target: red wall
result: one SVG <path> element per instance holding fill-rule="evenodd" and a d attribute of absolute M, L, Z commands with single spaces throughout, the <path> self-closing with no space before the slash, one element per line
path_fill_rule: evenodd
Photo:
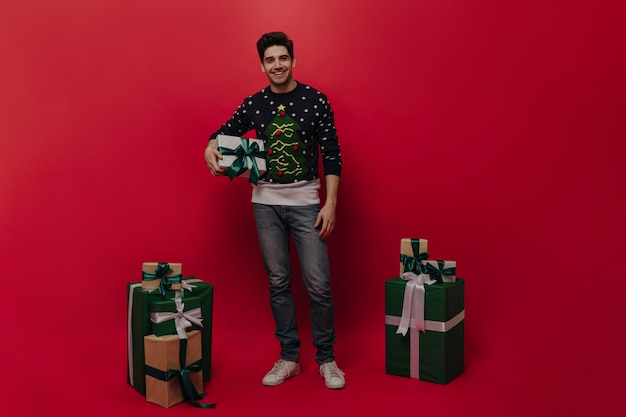
<path fill-rule="evenodd" d="M 295 40 L 296 78 L 326 92 L 334 108 L 344 159 L 337 227 L 329 241 L 337 307 L 338 359 L 368 344 L 376 356 L 377 372 L 384 368 L 382 329 L 384 281 L 396 275 L 401 237 L 429 238 L 432 258 L 458 260 L 458 274 L 466 279 L 466 352 L 469 375 L 486 383 L 514 387 L 505 402 L 523 405 L 519 415 L 556 415 L 565 402 L 574 410 L 607 410 L 626 369 L 622 300 L 623 296 L 624 174 L 626 96 L 623 17 L 618 2 L 496 1 L 319 1 L 315 2 L 243 1 L 10 1 L 0 5 L 0 248 L 6 302 L 1 306 L 10 330 L 22 336 L 9 349 L 8 373 L 56 372 L 57 367 L 72 367 L 77 358 L 106 357 L 120 370 L 109 381 L 123 381 L 125 353 L 125 284 L 139 279 L 143 261 L 183 261 L 183 272 L 204 278 L 216 285 L 215 340 L 232 331 L 232 323 L 251 318 L 271 338 L 271 322 L 246 181 L 210 177 L 202 156 L 207 137 L 231 114 L 242 98 L 266 85 L 253 44 L 264 31 L 284 30 Z M 301 316 L 307 315 L 302 287 L 297 285 Z M 27 395 L 17 389 L 15 400 L 23 404 Z M 4 377 L 9 392 L 20 385 Z M 601 405 L 589 399 L 595 394 L 605 398 Z M 81 338 L 81 345 L 69 343 L 68 338 Z"/>

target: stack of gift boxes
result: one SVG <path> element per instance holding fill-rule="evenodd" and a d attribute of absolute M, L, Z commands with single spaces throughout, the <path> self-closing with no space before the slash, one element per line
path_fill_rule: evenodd
<path fill-rule="evenodd" d="M 412 239 L 406 238 L 401 240 L 400 257 L 400 275 L 385 282 L 386 330 L 386 373 L 443 384 L 449 382 L 464 371 L 464 280 L 456 276 L 456 262 L 447 260 L 429 260 L 428 241 L 424 239 Z"/>
<path fill-rule="evenodd" d="M 182 265 L 178 263 L 161 263 L 147 262 L 142 264 L 142 281 L 129 283 L 127 289 L 128 311 L 128 357 L 127 382 L 145 397 L 147 401 L 167 408 L 187 400 L 198 407 L 213 408 L 215 404 L 204 404 L 197 401 L 204 397 L 203 383 L 210 380 L 211 372 L 213 285 L 192 277 L 182 279 Z"/>

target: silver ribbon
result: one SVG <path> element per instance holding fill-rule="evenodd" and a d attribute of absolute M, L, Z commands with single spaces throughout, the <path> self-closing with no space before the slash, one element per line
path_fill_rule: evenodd
<path fill-rule="evenodd" d="M 181 298 L 176 298 L 174 299 L 176 306 L 176 312 L 155 312 L 151 313 L 151 322 L 158 324 L 170 320 L 174 320 L 177 333 L 180 339 L 187 339 L 187 334 L 186 329 L 190 327 L 194 324 L 198 325 L 199 327 L 203 327 L 200 308 L 195 308 L 188 311 L 184 311 L 184 304 Z"/>
<path fill-rule="evenodd" d="M 130 385 L 134 387 L 133 353 L 133 343 L 132 336 L 133 338 L 132 324 L 133 296 L 135 288 L 141 287 L 141 283 L 130 284 L 128 306 L 127 329 L 127 335 L 128 339 L 127 343 L 128 353 L 128 368 Z"/>
<path fill-rule="evenodd" d="M 421 274 L 417 275 L 412 272 L 405 272 L 400 277 L 404 280 L 408 281 L 405 287 L 402 315 L 396 334 L 401 334 L 405 337 L 409 327 L 414 328 L 418 331 L 425 331 L 424 316 L 424 310 L 425 290 L 424 285 L 431 285 L 437 281 L 431 280 L 429 276 L 425 274 Z"/>

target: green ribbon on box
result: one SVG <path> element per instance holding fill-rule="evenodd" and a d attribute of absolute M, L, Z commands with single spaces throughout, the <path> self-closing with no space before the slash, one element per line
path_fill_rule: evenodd
<path fill-rule="evenodd" d="M 414 256 L 409 256 L 405 254 L 400 254 L 400 261 L 403 266 L 403 272 L 413 272 L 418 275 L 424 273 L 422 261 L 428 259 L 429 255 L 428 252 L 420 252 L 420 248 L 419 239 L 411 239 L 411 245 Z"/>
<path fill-rule="evenodd" d="M 223 147 L 218 147 L 218 151 L 224 155 L 235 156 L 236 158 L 226 172 L 226 174 L 232 181 L 235 176 L 240 175 L 248 169 L 252 169 L 249 178 L 249 182 L 256 185 L 260 176 L 259 169 L 255 158 L 265 158 L 265 152 L 259 149 L 259 146 L 257 142 L 252 142 L 251 144 L 248 138 L 241 138 L 241 144 L 234 149 L 231 149 Z M 248 163 L 248 157 L 252 162 L 251 168 Z"/>
<path fill-rule="evenodd" d="M 422 253 L 418 253 L 416 256 L 412 257 L 404 254 L 400 254 L 400 261 L 404 268 L 404 272 L 413 272 L 418 275 L 424 273 L 424 267 L 421 261 L 428 259 L 429 255 L 426 251 Z M 414 254 L 419 250 L 414 248 Z"/>
<path fill-rule="evenodd" d="M 160 283 L 158 289 L 158 294 L 165 296 L 167 290 L 171 289 L 172 284 L 180 284 L 182 280 L 182 274 L 170 275 L 166 275 L 173 272 L 168 263 L 158 263 L 157 267 L 155 272 L 150 272 L 142 271 L 142 280 L 147 281 L 151 281 L 156 279 L 160 279 Z"/>
<path fill-rule="evenodd" d="M 145 367 L 146 374 L 162 381 L 168 381 L 179 375 L 180 382 L 183 398 L 190 401 L 194 406 L 202 408 L 216 408 L 216 403 L 208 404 L 199 403 L 197 400 L 202 399 L 206 396 L 206 393 L 198 393 L 190 378 L 190 374 L 198 372 L 202 370 L 202 360 L 199 360 L 185 367 L 186 359 L 187 339 L 180 339 L 179 360 L 181 370 L 170 370 L 164 371 L 148 366 Z"/>
<path fill-rule="evenodd" d="M 423 273 L 429 275 L 431 279 L 433 279 L 439 283 L 444 282 L 442 276 L 443 275 L 454 276 L 456 273 L 456 266 L 446 266 L 446 261 L 442 260 L 435 260 L 437 261 L 422 262 Z M 436 266 L 431 263 L 431 262 L 435 262 Z"/>

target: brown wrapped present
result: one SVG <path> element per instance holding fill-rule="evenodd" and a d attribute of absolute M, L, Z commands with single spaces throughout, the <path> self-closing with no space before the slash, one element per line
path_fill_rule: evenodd
<path fill-rule="evenodd" d="M 181 383 L 181 367 L 180 348 L 186 346 L 185 369 L 185 376 L 196 391 L 196 397 L 191 396 L 193 400 L 203 397 L 197 393 L 203 392 L 202 368 L 200 364 L 202 359 L 201 330 L 189 331 L 187 339 L 179 339 L 178 335 L 157 336 L 152 334 L 144 337 L 144 342 L 146 373 L 146 401 L 168 408 L 186 400 L 184 392 L 185 385 Z"/>
<path fill-rule="evenodd" d="M 417 274 L 422 273 L 422 265 L 421 261 L 428 259 L 428 240 L 424 239 L 401 238 L 400 259 L 400 275 L 405 272 L 413 272 Z"/>
<path fill-rule="evenodd" d="M 142 289 L 150 291 L 157 290 L 164 293 L 165 290 L 179 290 L 183 287 L 181 286 L 182 274 L 182 263 L 146 262 L 142 263 Z"/>

